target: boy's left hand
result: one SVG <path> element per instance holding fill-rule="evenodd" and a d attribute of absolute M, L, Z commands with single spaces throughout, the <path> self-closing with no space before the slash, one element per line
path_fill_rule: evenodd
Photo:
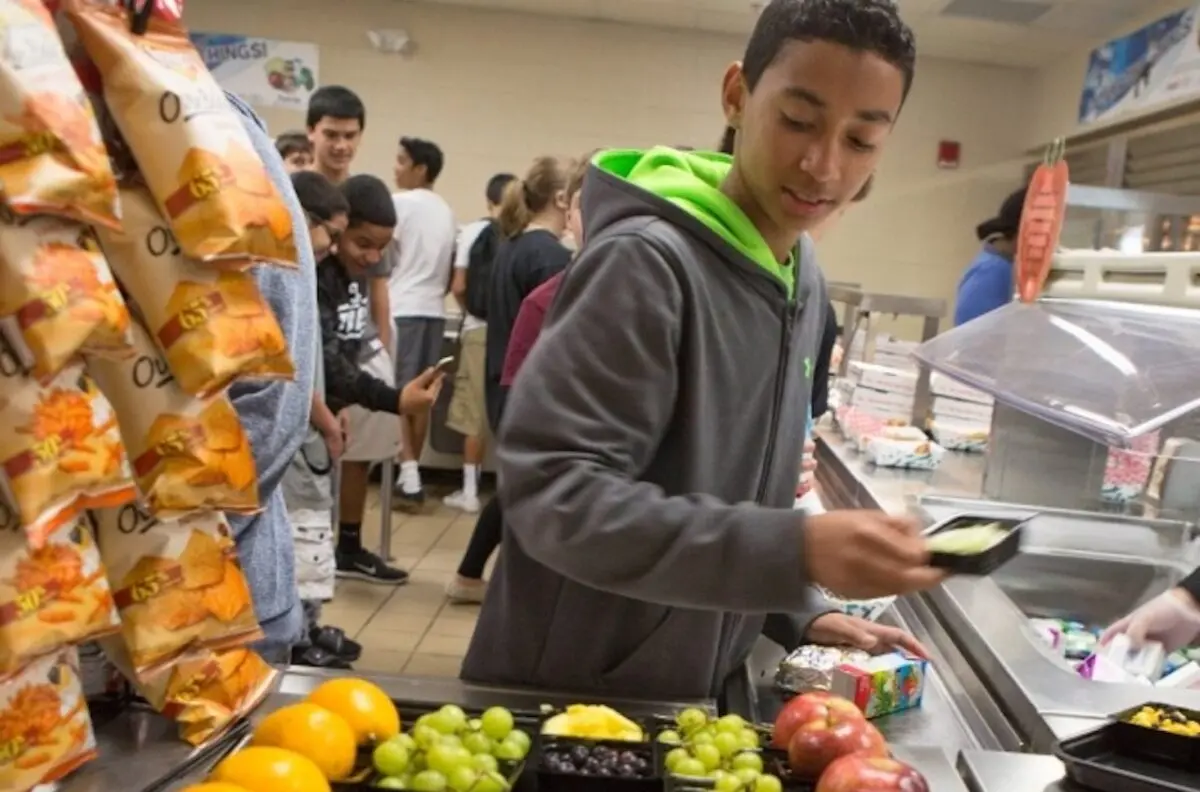
<path fill-rule="evenodd" d="M 928 653 L 924 646 L 910 634 L 899 628 L 879 624 L 841 613 L 827 613 L 817 618 L 809 626 L 804 639 L 816 644 L 832 646 L 847 646 L 878 654 L 900 650 L 927 660 Z"/>

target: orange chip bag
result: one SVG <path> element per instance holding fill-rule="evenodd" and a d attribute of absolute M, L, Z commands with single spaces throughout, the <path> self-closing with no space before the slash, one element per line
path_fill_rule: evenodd
<path fill-rule="evenodd" d="M 134 503 L 117 508 L 93 512 L 102 557 L 122 620 L 122 633 L 133 670 L 139 677 L 149 674 L 186 651 L 202 648 L 221 648 L 249 643 L 262 637 L 252 606 L 250 591 L 239 563 L 227 522 L 220 512 L 210 512 L 174 521 L 159 521 Z"/>
<path fill-rule="evenodd" d="M 61 779 L 97 755 L 97 747 L 81 685 L 78 656 L 74 648 L 65 648 L 59 652 L 43 656 L 0 683 L 0 789 L 10 792 L 20 792 Z"/>
<path fill-rule="evenodd" d="M 86 526 L 77 520 L 62 526 L 48 537 L 45 546 L 36 550 L 29 547 L 20 528 L 0 531 L 0 676 L 9 674 L 25 663 L 67 644 L 74 644 L 119 629 L 120 624 L 97 548 Z"/>
<path fill-rule="evenodd" d="M 116 182 L 91 104 L 60 41 L 54 21 L 40 0 L 0 0 L 0 24 L 6 44 L 0 51 L 0 193 L 11 208 L 21 214 L 51 213 L 90 223 L 118 226 L 120 215 Z"/>
<path fill-rule="evenodd" d="M 294 267 L 297 254 L 292 232 L 291 215 L 258 156 L 240 118 L 211 74 L 181 25 L 153 17 L 144 35 L 131 33 L 128 11 L 91 0 L 69 0 L 64 6 L 82 44 L 101 73 L 107 107 L 133 153 L 157 203 L 169 221 L 179 243 L 188 255 L 204 261 L 252 258 Z"/>
<path fill-rule="evenodd" d="M 259 292 L 252 276 L 248 272 L 207 267 L 184 256 L 146 189 L 123 188 L 124 230 L 100 232 L 100 237 L 119 278 L 135 302 L 183 391 L 204 397 L 221 390 L 238 376 L 292 378 L 294 370 L 287 345 L 274 313 Z"/>
<path fill-rule="evenodd" d="M 117 357 L 132 354 L 129 336 L 130 315 L 92 231 L 74 222 L 46 216 L 0 223 L 0 316 L 13 317 L 22 344 L 31 360 L 34 377 L 44 380 L 52 376 L 80 352 Z"/>
<path fill-rule="evenodd" d="M 113 405 L 138 486 L 149 513 L 164 519 L 213 508 L 239 513 L 255 513 L 259 506 L 255 463 L 250 444 L 231 401 L 223 394 L 202 401 L 182 391 L 159 350 L 143 328 L 135 322 L 132 335 L 138 354 L 126 360 L 89 360 L 89 371 Z"/>
<path fill-rule="evenodd" d="M 202 650 L 184 655 L 171 664 L 149 675 L 134 679 L 134 686 L 154 709 L 179 723 L 181 738 L 193 745 L 199 745 L 219 735 L 226 727 L 255 709 L 270 692 L 279 673 L 252 650 L 240 647 L 221 650 Z M 105 639 L 101 644 L 114 665 L 132 679 L 130 657 L 116 639 Z"/>
<path fill-rule="evenodd" d="M 76 516 L 81 509 L 120 505 L 130 500 L 135 493 L 119 431 L 109 403 L 77 365 L 66 368 L 45 387 L 21 375 L 11 356 L 0 350 L 0 490 L 13 507 L 31 545 L 39 549 L 56 528 Z"/>

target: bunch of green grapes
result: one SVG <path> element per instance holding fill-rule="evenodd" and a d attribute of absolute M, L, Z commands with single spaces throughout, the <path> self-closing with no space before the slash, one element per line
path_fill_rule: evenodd
<path fill-rule="evenodd" d="M 501 707 L 490 708 L 477 719 L 469 719 L 462 709 L 451 704 L 417 719 L 409 731 L 377 746 L 373 753 L 373 764 L 380 777 L 377 788 L 418 792 L 508 792 L 510 785 L 505 775 L 500 772 L 500 762 L 520 762 L 528 754 L 532 742 L 528 733 L 514 728 L 513 713 Z"/>
<path fill-rule="evenodd" d="M 666 772 L 674 776 L 712 779 L 715 792 L 782 792 L 782 782 L 778 777 L 764 772 L 759 733 L 740 716 L 728 715 L 712 720 L 702 709 L 688 708 L 676 716 L 676 729 L 665 730 L 658 735 L 658 741 L 671 747 L 665 755 Z"/>

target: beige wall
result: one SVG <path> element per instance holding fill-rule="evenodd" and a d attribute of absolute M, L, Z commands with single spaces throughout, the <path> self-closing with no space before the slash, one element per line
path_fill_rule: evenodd
<path fill-rule="evenodd" d="M 1094 47 L 1144 26 L 1170 13 L 1195 4 L 1195 0 L 1142 0 L 1148 10 L 1138 21 L 1095 42 L 1093 46 L 1065 55 L 1039 71 L 1035 79 L 1031 107 L 1031 119 L 1025 139 L 1026 148 L 1040 146 L 1059 136 L 1068 136 L 1080 130 L 1078 119 L 1079 98 L 1090 54 Z"/>
<path fill-rule="evenodd" d="M 259 35 L 321 44 L 321 82 L 346 84 L 361 93 L 368 106 L 367 132 L 358 167 L 387 178 L 396 140 L 401 133 L 432 137 L 446 150 L 448 165 L 439 187 L 463 220 L 480 213 L 485 179 L 499 169 L 522 171 L 532 157 L 542 153 L 575 155 L 596 147 L 665 144 L 713 145 L 722 129 L 717 87 L 726 64 L 739 56 L 744 42 L 740 38 L 470 10 L 389 0 L 196 0 L 187 4 L 187 22 L 194 30 Z M 822 262 L 830 278 L 858 281 L 875 290 L 951 297 L 959 274 L 977 247 L 972 228 L 992 213 L 1020 176 L 1013 162 L 1026 138 L 1020 107 L 1027 100 L 1032 77 L 1030 72 L 931 59 L 920 62 L 915 88 L 888 149 L 875 195 L 852 210 L 822 244 Z M 374 27 L 406 28 L 419 47 L 411 58 L 377 54 L 368 47 L 365 31 Z M 959 140 L 964 148 L 960 172 L 937 170 L 936 144 L 939 139 Z M 274 132 L 302 125 L 302 116 L 290 110 L 264 113 Z"/>

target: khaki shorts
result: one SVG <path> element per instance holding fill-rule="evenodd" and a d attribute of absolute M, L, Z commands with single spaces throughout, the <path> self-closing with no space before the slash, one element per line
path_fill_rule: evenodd
<path fill-rule="evenodd" d="M 349 419 L 349 430 L 343 460 L 353 462 L 376 462 L 396 457 L 401 449 L 400 419 L 396 414 L 370 411 L 355 405 L 347 408 Z M 394 384 L 394 370 L 389 356 L 380 352 L 362 366 L 363 370 L 390 385 Z"/>
<path fill-rule="evenodd" d="M 486 326 L 465 332 L 461 339 L 459 358 L 454 380 L 454 387 L 446 423 L 447 427 L 467 437 L 478 437 L 483 435 L 487 429 L 485 391 Z"/>

